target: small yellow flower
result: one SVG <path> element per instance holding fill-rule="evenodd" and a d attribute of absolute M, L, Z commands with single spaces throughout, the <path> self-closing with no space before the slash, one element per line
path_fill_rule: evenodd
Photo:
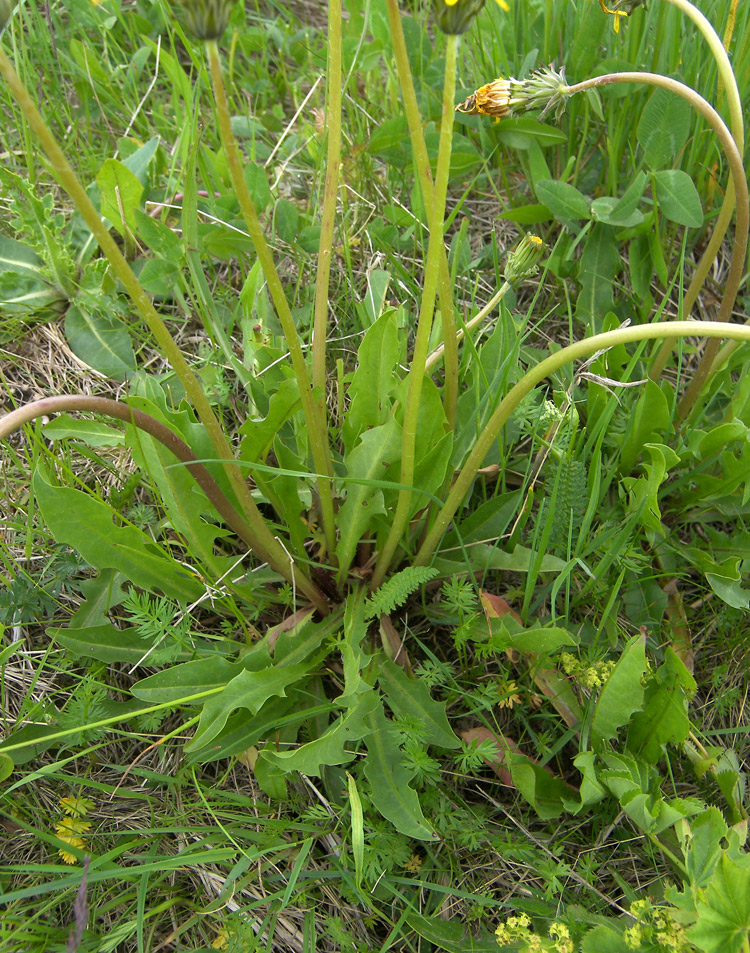
<path fill-rule="evenodd" d="M 82 819 L 71 817 L 64 817 L 55 825 L 55 834 L 62 841 L 71 847 L 81 850 L 85 849 L 86 843 L 82 836 L 91 828 L 91 823 Z M 57 852 L 64 862 L 68 864 L 73 864 L 77 862 L 78 856 L 62 848 Z"/>
<path fill-rule="evenodd" d="M 226 949 L 230 938 L 230 934 L 226 927 L 220 928 L 216 937 L 213 941 L 211 945 L 213 949 L 222 950 Z"/>
<path fill-rule="evenodd" d="M 501 682 L 497 689 L 502 693 L 502 698 L 497 702 L 500 709 L 505 708 L 512 709 L 516 704 L 520 704 L 522 700 L 515 682 L 511 681 Z"/>
<path fill-rule="evenodd" d="M 416 854 L 412 854 L 408 861 L 403 864 L 404 869 L 412 873 L 419 873 L 421 870 L 423 862 L 422 858 Z"/>

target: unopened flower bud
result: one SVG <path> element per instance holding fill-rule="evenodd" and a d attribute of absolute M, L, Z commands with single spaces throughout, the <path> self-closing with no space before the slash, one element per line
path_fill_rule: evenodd
<path fill-rule="evenodd" d="M 437 23 L 442 32 L 451 35 L 459 35 L 467 32 L 472 23 L 485 4 L 485 0 L 434 0 L 434 7 Z"/>
<path fill-rule="evenodd" d="M 4 28 L 9 21 L 14 8 L 16 0 L 0 0 L 0 31 Z"/>
<path fill-rule="evenodd" d="M 233 5 L 233 0 L 173 0 L 173 5 L 179 18 L 186 28 L 196 39 L 205 40 L 219 40 L 226 29 Z"/>
<path fill-rule="evenodd" d="M 508 257 L 505 268 L 504 278 L 509 284 L 514 285 L 537 274 L 538 270 L 538 265 L 544 253 L 544 242 L 536 235 L 526 235 Z"/>

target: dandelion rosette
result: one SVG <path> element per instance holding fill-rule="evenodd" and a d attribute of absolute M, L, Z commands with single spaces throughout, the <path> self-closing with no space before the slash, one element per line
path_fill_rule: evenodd
<path fill-rule="evenodd" d="M 205 40 L 219 40 L 226 29 L 233 5 L 233 0 L 173 0 L 173 8 L 181 22 L 196 39 Z"/>
<path fill-rule="evenodd" d="M 485 0 L 432 0 L 438 25 L 442 32 L 451 35 L 459 35 L 465 33 L 470 27 L 472 23 L 485 4 Z M 494 0 L 506 13 L 509 9 L 506 0 Z"/>
<path fill-rule="evenodd" d="M 563 66 L 559 71 L 550 66 L 534 71 L 524 80 L 499 78 L 479 88 L 464 101 L 456 106 L 457 111 L 470 115 L 484 115 L 491 116 L 498 120 L 525 112 L 540 109 L 540 119 L 553 110 L 557 121 L 564 111 L 569 94 Z"/>

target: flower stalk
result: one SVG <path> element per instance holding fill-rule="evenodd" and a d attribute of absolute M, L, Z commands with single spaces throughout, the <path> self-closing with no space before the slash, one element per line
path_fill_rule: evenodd
<path fill-rule="evenodd" d="M 317 400 L 314 394 L 295 324 L 273 257 L 261 227 L 255 207 L 244 178 L 238 147 L 233 132 L 216 40 L 206 40 L 206 48 L 215 99 L 221 139 L 226 154 L 229 171 L 246 225 L 262 268 L 272 301 L 283 330 L 295 375 L 299 384 L 301 403 L 310 438 L 310 447 L 316 471 L 320 474 L 317 484 L 321 505 L 321 517 L 327 549 L 332 558 L 335 551 L 335 525 L 331 481 L 333 472 L 323 409 L 323 398 Z"/>
<path fill-rule="evenodd" d="M 541 382 L 565 366 L 602 350 L 639 341 L 696 336 L 719 339 L 730 338 L 738 342 L 750 342 L 750 327 L 730 323 L 705 321 L 671 321 L 642 326 L 623 327 L 578 341 L 549 356 L 525 374 L 511 389 L 500 403 L 482 432 L 454 483 L 446 500 L 413 560 L 413 565 L 427 565 L 457 511 L 463 502 L 484 459 L 519 403 Z"/>
<path fill-rule="evenodd" d="M 716 61 L 721 85 L 726 94 L 730 120 L 729 125 L 740 155 L 744 152 L 744 129 L 741 100 L 735 76 L 725 47 L 709 20 L 688 0 L 664 0 L 680 10 L 694 23 L 705 39 Z M 719 250 L 731 220 L 736 202 L 734 178 L 729 178 L 723 202 L 711 236 L 699 261 L 683 299 L 683 317 L 688 317 Z M 652 380 L 659 379 L 674 347 L 674 340 L 665 340 L 653 361 L 649 373 Z M 712 340 L 705 353 L 716 352 L 716 345 Z M 712 367 L 709 376 L 713 375 L 716 369 Z M 704 362 L 709 364 L 711 360 L 704 357 Z"/>
<path fill-rule="evenodd" d="M 568 95 L 610 83 L 638 82 L 664 88 L 684 98 L 709 124 L 716 134 L 726 154 L 736 197 L 737 217 L 730 267 L 717 317 L 718 322 L 729 322 L 742 279 L 748 244 L 748 230 L 750 226 L 750 205 L 742 158 L 734 138 L 719 115 L 708 102 L 695 91 L 680 82 L 658 74 L 643 72 L 626 72 L 609 74 L 589 79 L 567 88 Z M 680 422 L 685 419 L 711 375 L 719 344 L 718 340 L 709 342 L 701 361 L 678 405 L 677 417 Z"/>
<path fill-rule="evenodd" d="M 443 225 L 450 163 L 453 123 L 458 41 L 457 35 L 447 35 L 445 73 L 439 147 L 424 283 L 413 356 L 409 376 L 409 385 L 404 416 L 400 483 L 406 487 L 412 487 L 415 465 L 415 447 L 419 407 L 436 299 L 441 248 L 443 250 Z M 401 489 L 390 530 L 376 564 L 371 584 L 373 591 L 380 586 L 389 567 L 396 549 L 408 526 L 412 489 Z"/>
<path fill-rule="evenodd" d="M 326 354 L 328 298 L 338 189 L 341 149 L 341 119 L 342 97 L 341 79 L 342 67 L 341 28 L 342 19 L 341 0 L 328 0 L 328 57 L 326 111 L 326 122 L 328 134 L 326 173 L 317 268 L 312 347 L 312 385 L 320 391 L 321 414 L 325 417 Z"/>
<path fill-rule="evenodd" d="M 397 70 L 417 173 L 424 203 L 428 216 L 428 226 L 431 227 L 430 217 L 434 210 L 434 187 L 430 162 L 422 129 L 422 122 L 406 46 L 398 0 L 387 0 L 387 8 L 390 30 Z M 444 396 L 444 408 L 449 428 L 454 428 L 456 419 L 458 394 L 458 343 L 452 282 L 444 243 L 440 250 L 439 277 L 439 293 L 443 338 L 445 391 Z"/>

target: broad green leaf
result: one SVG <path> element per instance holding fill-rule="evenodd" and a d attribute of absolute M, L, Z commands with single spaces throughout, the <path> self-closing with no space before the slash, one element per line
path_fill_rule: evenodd
<path fill-rule="evenodd" d="M 598 331 L 603 318 L 612 308 L 614 303 L 613 280 L 622 267 L 622 262 L 614 238 L 614 231 L 611 227 L 597 223 L 591 230 L 582 253 L 579 268 L 579 280 L 581 285 L 576 308 L 576 318 L 591 326 L 593 330 Z"/>
<path fill-rule="evenodd" d="M 633 953 L 632 946 L 627 943 L 623 935 L 606 925 L 601 924 L 586 933 L 581 944 L 581 953 Z"/>
<path fill-rule="evenodd" d="M 92 312 L 82 306 L 75 304 L 68 308 L 65 319 L 65 335 L 71 349 L 78 358 L 98 372 L 116 380 L 123 380 L 136 369 L 136 363 L 129 333 L 122 321 L 115 317 L 98 312 Z"/>
<path fill-rule="evenodd" d="M 529 572 L 530 566 L 535 565 L 537 554 L 532 550 L 517 544 L 512 553 L 504 552 L 496 547 L 481 544 L 467 548 L 466 553 L 473 571 L 483 572 L 489 569 L 504 570 L 515 572 Z M 441 576 L 448 576 L 467 571 L 465 559 L 455 560 L 437 557 L 433 562 L 434 566 L 439 569 Z M 547 553 L 538 568 L 539 572 L 559 572 L 567 566 L 565 560 Z"/>
<path fill-rule="evenodd" d="M 628 511 L 637 515 L 641 523 L 656 532 L 663 533 L 659 503 L 659 488 L 667 477 L 669 469 L 678 463 L 679 459 L 671 448 L 662 444 L 645 443 L 642 449 L 647 453 L 650 462 L 642 462 L 641 467 L 646 472 L 644 476 L 622 479 L 622 485 L 628 492 Z"/>
<path fill-rule="evenodd" d="M 266 752 L 266 757 L 277 762 L 286 772 L 296 770 L 309 775 L 320 776 L 322 767 L 349 763 L 357 755 L 352 746 L 370 733 L 372 728 L 367 719 L 381 705 L 378 693 L 373 690 L 361 695 L 355 706 L 342 714 L 320 737 L 293 750 Z"/>
<path fill-rule="evenodd" d="M 339 510 L 338 519 L 340 535 L 336 552 L 339 565 L 339 581 L 344 578 L 353 559 L 358 543 L 370 526 L 375 515 L 384 512 L 383 492 L 375 483 L 379 480 L 394 481 L 398 479 L 398 472 L 394 464 L 401 458 L 401 427 L 392 415 L 385 424 L 365 431 L 356 447 L 346 456 L 347 478 L 343 484 L 346 489 L 346 500 Z"/>
<path fill-rule="evenodd" d="M 663 170 L 653 173 L 652 177 L 658 205 L 662 213 L 667 219 L 685 226 L 697 228 L 702 226 L 704 218 L 700 198 L 691 178 L 685 173 L 679 170 Z"/>
<path fill-rule="evenodd" d="M 67 438 L 75 438 L 92 447 L 112 447 L 124 444 L 125 436 L 123 432 L 99 421 L 74 417 L 68 414 L 60 414 L 43 427 L 43 433 L 49 440 L 57 440 Z"/>
<path fill-rule="evenodd" d="M 447 919 L 437 916 L 427 917 L 411 912 L 406 918 L 406 922 L 417 934 L 435 947 L 448 953 L 498 953 L 499 948 L 496 937 L 481 927 L 477 936 L 475 929 L 461 919 Z"/>
<path fill-rule="evenodd" d="M 134 233 L 137 227 L 134 211 L 139 207 L 144 188 L 138 178 L 125 164 L 114 158 L 108 158 L 103 164 L 96 178 L 97 184 L 100 190 L 100 210 L 103 217 L 109 220 L 122 235 L 127 231 Z"/>
<path fill-rule="evenodd" d="M 722 854 L 722 840 L 727 836 L 728 827 L 718 808 L 709 807 L 703 813 L 691 819 L 688 832 L 683 844 L 683 851 L 690 884 L 700 888 L 705 887 L 711 877 Z"/>
<path fill-rule="evenodd" d="M 69 626 L 74 629 L 83 628 L 109 623 L 108 613 L 110 609 L 120 605 L 126 596 L 123 586 L 127 581 L 127 576 L 111 569 L 107 569 L 100 572 L 98 576 L 87 579 L 79 584 L 85 599 L 69 621 Z"/>
<path fill-rule="evenodd" d="M 281 197 L 276 204 L 273 217 L 273 226 L 275 233 L 280 240 L 288 244 L 292 244 L 299 230 L 300 222 L 299 212 L 295 204 L 290 200 Z"/>
<path fill-rule="evenodd" d="M 245 165 L 244 177 L 258 214 L 261 214 L 270 203 L 272 198 L 270 188 L 265 170 L 263 166 L 255 162 L 250 162 Z"/>
<path fill-rule="evenodd" d="M 364 773 L 371 786 L 371 799 L 374 807 L 404 835 L 419 840 L 436 840 L 436 835 L 424 817 L 417 792 L 408 785 L 415 773 L 403 765 L 401 752 L 390 731 L 390 724 L 381 707 L 367 718 L 370 731 L 367 742 L 368 750 Z"/>
<path fill-rule="evenodd" d="M 416 720 L 423 726 L 425 742 L 449 749 L 459 748 L 461 743 L 451 728 L 447 718 L 445 703 L 437 701 L 431 697 L 429 687 L 420 679 L 409 678 L 401 668 L 389 660 L 382 660 L 379 664 L 379 684 L 388 705 L 398 718 Z"/>
<path fill-rule="evenodd" d="M 160 500 L 165 509 L 172 527 L 186 541 L 191 558 L 201 563 L 213 578 L 222 577 L 232 564 L 231 558 L 216 556 L 214 550 L 217 539 L 228 535 L 228 531 L 215 523 L 204 518 L 204 514 L 217 514 L 203 491 L 196 483 L 188 468 L 178 460 L 170 450 L 139 428 L 128 425 L 126 434 L 127 443 L 138 466 L 148 474 L 158 492 Z M 171 422 L 162 414 L 158 406 L 144 398 L 133 396 L 128 402 L 135 408 L 148 414 L 169 427 Z"/>
<path fill-rule="evenodd" d="M 577 189 L 568 183 L 556 180 L 540 180 L 536 186 L 536 193 L 538 198 L 554 215 L 558 220 L 565 224 L 590 217 L 590 200 Z"/>
<path fill-rule="evenodd" d="M 688 700 L 696 691 L 695 681 L 675 652 L 667 647 L 664 662 L 654 674 L 646 687 L 643 709 L 635 713 L 629 726 L 627 744 L 629 749 L 649 761 L 656 763 L 662 756 L 667 744 L 680 743 L 686 739 L 691 728 L 688 713 Z"/>
<path fill-rule="evenodd" d="M 644 215 L 640 210 L 635 209 L 626 216 L 614 217 L 613 213 L 618 203 L 616 198 L 608 196 L 604 196 L 593 200 L 591 204 L 591 215 L 593 219 L 599 222 L 617 227 L 628 228 L 641 224 L 644 220 Z"/>
<path fill-rule="evenodd" d="M 522 753 L 509 751 L 506 755 L 506 761 L 510 769 L 514 785 L 534 809 L 540 818 L 550 819 L 559 817 L 567 807 L 564 806 L 578 795 L 575 789 L 566 784 L 543 767 Z"/>
<path fill-rule="evenodd" d="M 40 279 L 43 267 L 43 262 L 32 248 L 12 238 L 0 235 L 0 273 L 7 270 L 17 274 L 21 273 L 35 279 Z"/>
<path fill-rule="evenodd" d="M 134 665 L 141 661 L 149 648 L 149 643 L 136 633 L 135 629 L 117 629 L 110 623 L 79 628 L 53 628 L 48 630 L 49 635 L 54 638 L 77 658 L 94 658 L 107 663 L 122 663 Z"/>
<path fill-rule="evenodd" d="M 508 118 L 498 125 L 495 130 L 498 140 L 515 149 L 524 150 L 530 147 L 531 142 L 535 142 L 542 147 L 549 147 L 566 141 L 565 133 L 557 127 L 544 124 L 534 119 L 527 117 L 520 117 L 516 118 Z"/>
<path fill-rule="evenodd" d="M 9 755 L 3 754 L 0 750 L 0 783 L 4 782 L 12 773 L 15 767 L 14 761 L 12 759 Z"/>
<path fill-rule="evenodd" d="M 687 140 L 689 134 L 692 111 L 690 105 L 687 101 L 671 92 L 663 89 L 657 89 L 651 96 L 644 109 L 637 127 L 637 138 L 644 151 L 647 164 L 653 169 L 663 168 L 673 163 Z"/>
<path fill-rule="evenodd" d="M 636 210 L 641 199 L 646 186 L 647 180 L 646 174 L 641 170 L 636 175 L 610 212 L 610 219 L 613 223 L 621 221 L 628 218 Z"/>
<path fill-rule="evenodd" d="M 160 551 L 149 536 L 132 526 L 116 526 L 113 521 L 115 514 L 111 508 L 84 492 L 65 487 L 53 486 L 41 466 L 37 466 L 33 479 L 33 488 L 45 521 L 55 539 L 75 549 L 89 565 L 101 570 L 108 568 L 119 570 L 135 585 L 147 591 L 160 591 L 172 598 L 191 602 L 203 595 L 204 587 L 179 564 Z"/>
<path fill-rule="evenodd" d="M 123 160 L 122 164 L 130 170 L 144 187 L 148 187 L 149 174 L 148 169 L 157 151 L 161 141 L 159 136 L 154 136 Z"/>
<path fill-rule="evenodd" d="M 273 446 L 274 439 L 283 425 L 294 415 L 301 405 L 298 384 L 295 378 L 282 381 L 270 399 L 269 408 L 265 418 L 248 417 L 241 427 L 240 432 L 244 438 L 241 445 L 241 458 L 253 462 L 264 462 Z"/>
<path fill-rule="evenodd" d="M 750 869 L 736 863 L 724 854 L 715 869 L 711 880 L 695 901 L 699 920 L 687 930 L 687 937 L 706 953 L 741 953 L 746 950 L 750 935 Z"/>
<path fill-rule="evenodd" d="M 620 459 L 620 469 L 623 474 L 630 473 L 645 444 L 651 441 L 655 436 L 662 437 L 672 432 L 671 409 L 667 397 L 656 382 L 648 380 L 640 394 L 630 419 L 630 424 L 623 442 Z"/>
<path fill-rule="evenodd" d="M 240 671 L 226 686 L 220 693 L 207 699 L 203 707 L 199 724 L 194 736 L 185 746 L 186 751 L 206 746 L 216 737 L 223 728 L 230 714 L 237 708 L 247 708 L 252 715 L 256 714 L 267 700 L 275 696 L 285 697 L 285 690 L 310 672 L 310 666 L 305 663 L 291 666 L 275 666 L 259 671 Z"/>
<path fill-rule="evenodd" d="M 230 662 L 219 657 L 196 660 L 176 665 L 140 680 L 131 689 L 132 694 L 149 705 L 173 702 L 201 693 L 217 694 L 229 684 L 244 668 L 241 662 Z M 196 699 L 192 704 L 202 704 L 201 699 Z"/>
<path fill-rule="evenodd" d="M 392 403 L 392 393 L 398 382 L 396 373 L 401 347 L 398 328 L 398 311 L 391 309 L 380 316 L 365 333 L 357 353 L 357 364 L 348 393 L 350 403 L 343 429 L 346 447 L 349 452 L 354 448 L 356 440 L 366 429 L 384 424 Z"/>
<path fill-rule="evenodd" d="M 630 638 L 609 678 L 602 689 L 595 705 L 591 726 L 591 742 L 595 749 L 617 737 L 618 730 L 627 724 L 634 712 L 642 709 L 644 692 L 641 681 L 646 669 L 645 646 L 645 636 L 639 634 Z"/>
<path fill-rule="evenodd" d="M 134 214 L 139 236 L 153 253 L 161 258 L 167 259 L 172 263 L 182 260 L 182 243 L 178 234 L 159 220 L 153 218 L 138 208 Z"/>
<path fill-rule="evenodd" d="M 367 324 L 370 328 L 380 317 L 384 310 L 387 292 L 391 279 L 390 273 L 377 268 L 367 273 L 367 289 L 363 303 L 364 312 L 367 318 Z M 360 366 L 365 362 L 362 351 L 367 335 L 365 335 L 358 349 L 358 362 Z M 350 387 L 350 396 L 352 392 Z"/>
<path fill-rule="evenodd" d="M 296 728 L 314 714 L 324 714 L 330 711 L 330 706 L 306 709 L 309 699 L 305 693 L 290 689 L 286 697 L 277 696 L 269 700 L 253 718 L 248 718 L 247 712 L 239 709 L 230 715 L 224 727 L 209 745 L 185 751 L 186 763 L 207 763 L 227 758 L 245 751 L 259 742 L 272 736 L 281 728 Z"/>
<path fill-rule="evenodd" d="M 535 626 L 531 628 L 522 628 L 510 615 L 502 618 L 490 620 L 493 637 L 497 637 L 503 648 L 513 648 L 519 651 L 536 655 L 547 655 L 554 652 L 563 647 L 577 645 L 576 641 L 568 631 L 562 628 L 553 626 Z"/>
<path fill-rule="evenodd" d="M 515 222 L 519 224 L 531 225 L 549 221 L 554 218 L 552 212 L 544 204 L 529 204 L 506 210 L 500 214 L 499 218 Z"/>

